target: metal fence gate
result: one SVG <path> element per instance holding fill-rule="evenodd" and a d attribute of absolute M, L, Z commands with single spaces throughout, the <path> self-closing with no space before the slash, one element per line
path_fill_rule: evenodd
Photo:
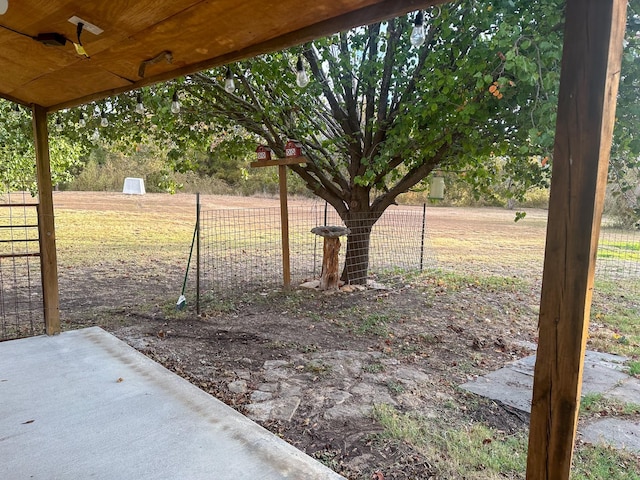
<path fill-rule="evenodd" d="M 0 341 L 36 335 L 44 333 L 44 323 L 38 225 L 38 201 L 26 192 L 0 194 Z"/>

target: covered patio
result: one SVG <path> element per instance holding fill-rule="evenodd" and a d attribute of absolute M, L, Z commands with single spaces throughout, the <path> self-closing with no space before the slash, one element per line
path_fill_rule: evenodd
<path fill-rule="evenodd" d="M 318 465 L 318 477 L 296 474 L 289 461 L 304 469 L 312 463 L 203 393 L 95 329 L 9 342 L 0 346 L 0 388 L 3 420 L 0 447 L 11 463 L 3 463 L 3 478 L 81 478 L 99 473 L 99 478 L 200 478 L 190 473 L 239 472 L 227 478 L 338 478 Z M 0 96 L 32 109 L 40 205 L 38 215 L 46 334 L 60 333 L 55 230 L 49 157 L 47 114 L 245 58 L 299 44 L 345 29 L 404 14 L 442 1 L 374 0 L 247 2 L 187 0 L 183 1 L 7 1 L 0 3 L 0 45 Z M 596 255 L 607 175 L 626 15 L 626 0 L 567 0 L 565 34 L 540 316 L 540 336 L 534 383 L 527 479 L 568 479 L 575 436 Z M 184 447 L 170 452 L 174 437 L 151 443 L 169 430 L 193 445 L 200 438 L 203 453 L 211 449 L 219 453 L 202 457 Z M 156 452 L 157 476 L 136 469 Z M 113 418 L 135 406 L 144 412 L 114 424 Z M 78 462 L 69 461 L 78 451 L 91 453 Z M 68 443 L 59 439 L 60 432 L 72 433 Z M 89 437 L 97 442 L 94 449 L 86 449 Z M 276 462 L 265 452 L 279 451 Z M 169 468 L 177 467 L 169 477 L 161 474 Z M 61 446 L 75 445 L 74 449 L 62 453 Z M 125 456 L 133 464 L 118 463 Z M 169 459 L 192 465 L 174 465 Z M 116 409 L 107 415 L 106 404 Z"/>

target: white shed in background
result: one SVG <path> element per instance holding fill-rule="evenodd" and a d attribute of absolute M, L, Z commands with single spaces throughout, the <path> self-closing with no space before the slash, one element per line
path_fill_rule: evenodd
<path fill-rule="evenodd" d="M 123 190 L 123 194 L 143 195 L 146 193 L 144 184 L 144 180 L 141 178 L 135 178 L 127 177 L 124 181 Z"/>

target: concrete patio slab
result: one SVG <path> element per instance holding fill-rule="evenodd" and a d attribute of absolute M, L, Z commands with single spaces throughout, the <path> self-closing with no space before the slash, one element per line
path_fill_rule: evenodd
<path fill-rule="evenodd" d="M 0 478 L 8 480 L 37 479 L 168 479 L 234 479 L 324 479 L 335 480 L 343 478 L 232 409 L 99 328 L 95 327 L 66 333 L 53 337 L 43 336 L 0 343 Z"/>

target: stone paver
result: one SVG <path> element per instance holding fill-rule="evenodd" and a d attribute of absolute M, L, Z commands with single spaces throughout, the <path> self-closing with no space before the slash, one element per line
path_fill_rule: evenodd
<path fill-rule="evenodd" d="M 594 444 L 605 443 L 617 448 L 625 449 L 634 452 L 640 453 L 640 422 L 636 421 L 630 421 L 620 418 L 603 418 L 590 423 L 581 430 L 581 436 L 583 441 Z"/>
<path fill-rule="evenodd" d="M 513 362 L 500 369 L 461 385 L 465 390 L 503 403 L 514 408 L 530 413 L 535 359 L 534 355 Z M 640 403 L 640 380 L 629 376 L 624 371 L 626 358 L 620 356 L 589 351 L 585 354 L 582 394 L 600 394 L 627 403 Z M 604 442 L 619 448 L 623 447 L 635 451 L 640 451 L 640 424 L 632 419 L 618 418 L 597 419 L 579 428 L 583 440 L 592 443 Z"/>
<path fill-rule="evenodd" d="M 295 355 L 289 360 L 271 360 L 263 363 L 262 381 L 250 395 L 250 403 L 247 407 L 247 415 L 257 421 L 278 420 L 290 420 L 295 414 L 300 404 L 300 399 L 305 397 L 305 404 L 310 405 L 312 410 L 307 415 L 321 415 L 326 419 L 344 419 L 352 417 L 370 415 L 373 406 L 377 404 L 386 404 L 397 405 L 398 401 L 390 392 L 388 385 L 401 383 L 406 394 L 402 395 L 403 403 L 412 401 L 411 391 L 416 390 L 430 381 L 428 375 L 415 367 L 403 365 L 395 359 L 385 359 L 380 352 L 337 351 Z M 372 364 L 382 365 L 381 371 L 376 373 L 367 372 L 364 367 Z M 229 384 L 230 388 L 241 389 L 242 379 Z"/>

